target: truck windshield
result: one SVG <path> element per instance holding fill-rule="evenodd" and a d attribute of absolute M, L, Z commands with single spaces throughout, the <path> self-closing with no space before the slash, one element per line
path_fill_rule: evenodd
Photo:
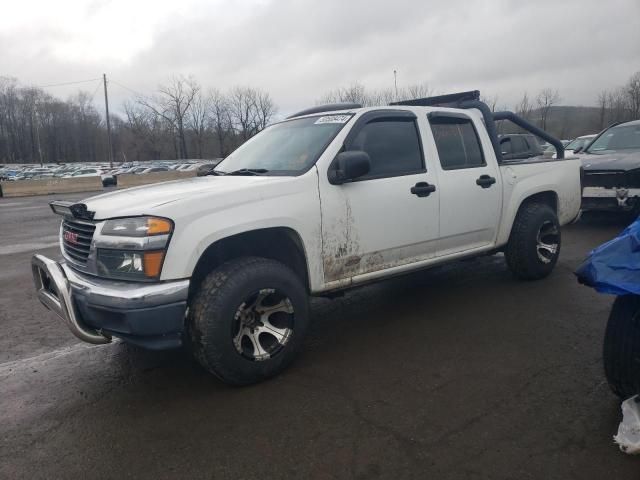
<path fill-rule="evenodd" d="M 633 125 L 622 125 L 611 128 L 604 133 L 588 148 L 587 152 L 594 154 L 601 154 L 613 151 L 622 150 L 640 150 L 640 123 Z"/>
<path fill-rule="evenodd" d="M 241 171 L 258 171 L 267 175 L 297 175 L 303 173 L 312 166 L 341 129 L 351 118 L 353 114 L 328 115 L 308 117 L 286 121 L 270 126 L 246 142 L 219 164 L 215 170 L 221 173 L 227 173 Z"/>

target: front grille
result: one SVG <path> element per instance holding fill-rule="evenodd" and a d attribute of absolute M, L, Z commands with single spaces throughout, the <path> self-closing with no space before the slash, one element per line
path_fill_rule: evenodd
<path fill-rule="evenodd" d="M 75 262 L 82 264 L 86 264 L 90 251 L 91 243 L 95 229 L 95 224 L 88 222 L 69 219 L 65 218 L 62 224 L 62 241 L 64 253 Z M 65 237 L 65 232 L 69 232 L 76 241 L 74 242 Z"/>
<path fill-rule="evenodd" d="M 626 177 L 626 172 L 620 171 L 590 171 L 586 170 L 584 176 L 584 187 L 600 187 L 609 188 L 628 187 L 628 180 Z"/>

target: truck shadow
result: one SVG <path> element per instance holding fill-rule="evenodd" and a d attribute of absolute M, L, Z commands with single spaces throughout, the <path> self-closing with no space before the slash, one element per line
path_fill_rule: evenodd
<path fill-rule="evenodd" d="M 596 226 L 600 225 L 609 226 L 626 226 L 630 224 L 638 218 L 637 216 L 622 212 L 597 212 L 594 211 L 590 212 L 584 212 L 581 217 L 579 223 L 582 224 Z"/>
<path fill-rule="evenodd" d="M 457 262 L 394 278 L 354 289 L 337 298 L 314 298 L 311 302 L 311 323 L 302 354 L 303 360 L 294 364 L 294 370 L 308 361 L 323 361 L 314 357 L 326 355 L 342 355 L 344 347 L 354 342 L 362 342 L 362 331 L 408 329 L 415 322 L 440 322 L 446 319 L 446 315 L 457 302 L 456 298 L 464 295 L 470 303 L 488 295 L 491 289 L 506 287 L 513 283 L 512 276 L 506 268 L 502 255 Z M 110 363 L 118 372 L 118 383 L 125 385 L 150 382 L 158 386 L 176 381 L 187 388 L 223 390 L 228 388 L 208 373 L 183 349 L 168 351 L 150 351 L 118 341 L 112 348 Z M 426 312 L 412 317 L 412 312 Z"/>

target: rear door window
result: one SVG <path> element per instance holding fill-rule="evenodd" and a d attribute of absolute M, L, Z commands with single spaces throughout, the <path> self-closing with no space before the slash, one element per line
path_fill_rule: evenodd
<path fill-rule="evenodd" d="M 433 116 L 429 121 L 439 155 L 441 165 L 444 170 L 449 170 L 481 167 L 486 165 L 479 138 L 470 118 L 441 116 Z"/>

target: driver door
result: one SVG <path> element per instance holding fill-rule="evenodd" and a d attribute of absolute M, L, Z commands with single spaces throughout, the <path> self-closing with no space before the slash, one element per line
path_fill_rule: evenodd
<path fill-rule="evenodd" d="M 362 150 L 370 156 L 371 168 L 368 174 L 341 185 L 331 185 L 324 175 L 320 182 L 322 225 L 322 251 L 325 283 L 330 283 L 376 272 L 435 257 L 439 227 L 439 194 L 436 176 L 426 168 L 419 119 L 410 111 L 381 110 L 368 112 L 361 116 L 345 140 L 344 150 Z"/>

